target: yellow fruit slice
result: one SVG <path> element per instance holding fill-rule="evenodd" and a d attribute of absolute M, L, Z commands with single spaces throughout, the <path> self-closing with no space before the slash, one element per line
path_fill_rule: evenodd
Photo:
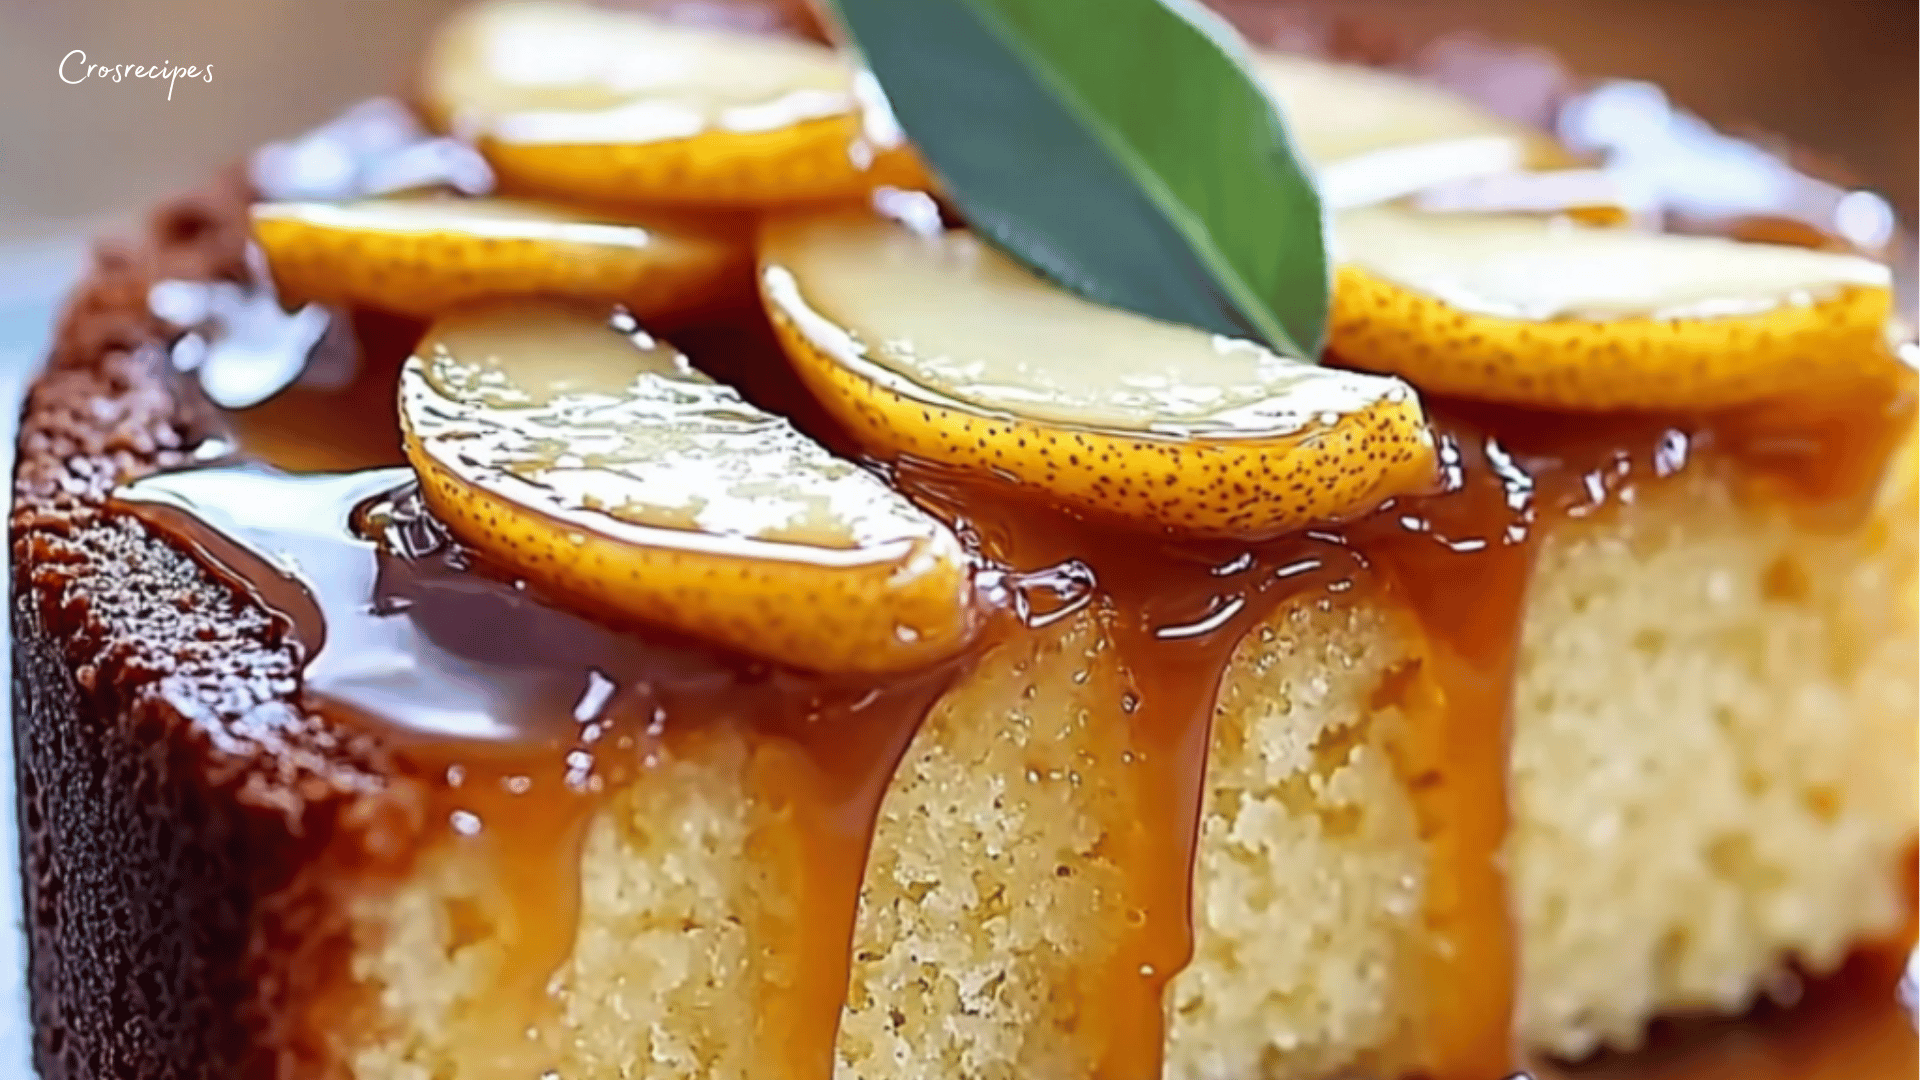
<path fill-rule="evenodd" d="M 1293 140 L 1316 170 L 1324 198 L 1333 209 L 1350 208 L 1393 199 L 1442 184 L 1522 170 L 1567 168 L 1575 159 L 1544 133 L 1490 112 L 1447 90 L 1390 72 L 1299 55 L 1263 52 L 1253 55 L 1253 70 L 1284 110 Z"/>
<path fill-rule="evenodd" d="M 1328 348 L 1345 364 L 1402 375 L 1426 392 L 1568 410 L 1670 409 L 1710 410 L 1827 389 L 1873 375 L 1890 362 L 1883 331 L 1891 309 L 1890 272 L 1882 265 L 1859 257 L 1785 246 L 1590 227 L 1535 217 L 1421 213 L 1389 206 L 1342 214 L 1335 222 L 1333 252 L 1338 262 Z"/>
<path fill-rule="evenodd" d="M 431 46 L 424 69 L 423 97 L 430 113 L 447 128 L 476 140 L 507 186 L 599 201 L 749 206 L 856 196 L 878 185 L 923 187 L 927 179 L 871 82 L 835 51 L 811 42 L 666 23 L 647 16 L 559 2 L 512 0 L 481 5 L 450 22 Z"/>
<path fill-rule="evenodd" d="M 500 199 L 391 198 L 339 203 L 263 203 L 252 208 L 253 228 L 283 298 L 372 307 L 427 319 L 464 304 L 520 296 L 559 295 L 621 304 L 649 319 L 697 307 L 726 294 L 731 277 L 744 286 L 750 252 L 748 237 L 711 225 L 592 215 L 536 202 Z"/>
<path fill-rule="evenodd" d="M 865 214 L 828 214 L 769 221 L 761 233 L 761 289 L 777 331 L 809 388 L 867 445 L 889 455 L 909 455 L 1015 481 L 1071 506 L 1199 534 L 1265 536 L 1364 510 L 1390 495 L 1427 485 L 1434 479 L 1433 448 L 1419 402 L 1406 384 L 1287 360 L 1248 342 L 1232 341 L 1087 302 L 1041 281 L 964 231 L 917 231 Z"/>
<path fill-rule="evenodd" d="M 401 373 L 400 402 L 405 446 L 429 505 L 462 539 L 521 574 L 602 610 L 666 625 L 775 661 L 825 671 L 890 671 L 917 667 L 961 648 L 975 629 L 969 560 L 953 534 L 870 473 L 832 456 L 781 419 L 762 412 L 694 369 L 679 352 L 637 330 L 630 318 L 548 301 L 497 305 L 452 315 L 436 323 Z"/>

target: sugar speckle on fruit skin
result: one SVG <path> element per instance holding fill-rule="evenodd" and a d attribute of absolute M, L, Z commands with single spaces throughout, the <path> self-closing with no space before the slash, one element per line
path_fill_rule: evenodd
<path fill-rule="evenodd" d="M 1587 412 L 1650 409 L 1714 410 L 1797 396 L 1870 375 L 1888 359 L 1882 335 L 1892 304 L 1887 267 L 1857 256 L 1704 237 L 1663 235 L 1488 215 L 1421 215 L 1376 208 L 1341 217 L 1336 224 L 1349 259 L 1336 271 L 1328 348 L 1346 364 L 1405 377 L 1430 392 L 1479 400 Z"/>
<path fill-rule="evenodd" d="M 743 273 L 748 256 L 740 239 L 683 225 L 658 226 L 651 218 L 591 214 L 529 200 L 396 197 L 339 203 L 289 202 L 257 204 L 252 211 L 253 231 L 282 293 L 317 302 L 373 308 L 428 319 L 461 306 L 521 296 L 565 295 L 609 303 L 654 319 L 705 301 L 730 277 Z"/>

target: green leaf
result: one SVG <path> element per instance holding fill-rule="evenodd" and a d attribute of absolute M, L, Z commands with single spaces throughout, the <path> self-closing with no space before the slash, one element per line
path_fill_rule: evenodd
<path fill-rule="evenodd" d="M 1094 301 L 1236 337 L 1253 338 L 1287 354 L 1315 359 L 1323 340 L 1329 291 L 1322 205 L 1271 98 L 1246 69 L 1234 31 L 1191 0 L 832 0 L 842 24 L 877 78 L 901 124 L 977 232 L 1042 275 Z"/>

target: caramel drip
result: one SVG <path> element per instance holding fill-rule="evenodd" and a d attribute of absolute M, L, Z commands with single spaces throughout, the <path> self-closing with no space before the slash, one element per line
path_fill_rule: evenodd
<path fill-rule="evenodd" d="M 1401 693 L 1409 723 L 1392 752 L 1426 843 L 1428 866 L 1424 913 L 1426 939 L 1420 959 L 1422 1016 L 1420 1059 L 1431 1076 L 1460 1080 L 1504 1076 L 1516 1062 L 1511 1018 L 1516 997 L 1517 944 L 1500 857 L 1508 824 L 1507 779 L 1511 694 L 1533 549 L 1533 477 L 1513 464 L 1496 439 L 1455 422 L 1442 422 L 1441 454 L 1448 490 L 1439 496 L 1403 500 L 1346 533 L 1377 575 L 1376 588 L 1418 626 L 1424 646 L 1416 662 L 1382 691 Z"/>
<path fill-rule="evenodd" d="M 1112 610 L 1111 633 L 1129 689 L 1108 720 L 1127 726 L 1126 780 L 1132 794 L 1132 816 L 1110 835 L 1111 854 L 1122 870 L 1127 905 L 1117 949 L 1088 977 L 1086 986 L 1105 998 L 1090 1014 L 1103 1029 L 1096 1074 L 1104 1080 L 1158 1080 L 1166 1034 L 1166 987 L 1190 960 L 1193 953 L 1192 882 L 1217 696 L 1232 656 L 1247 632 L 1265 622 L 1282 601 L 1313 588 L 1332 588 L 1353 583 L 1336 568 L 1351 562 L 1309 540 L 1290 540 L 1236 551 L 1222 550 L 1197 563 L 1178 548 L 1129 557 L 1124 544 L 1111 543 L 1091 562 Z"/>
<path fill-rule="evenodd" d="M 1154 601 L 1167 599 L 1141 587 L 1150 578 L 1116 574 L 1107 566 L 1113 638 L 1131 695 L 1110 719 L 1128 725 L 1127 771 L 1133 791 L 1133 814 L 1123 830 L 1111 835 L 1111 854 L 1122 869 L 1127 905 L 1119 946 L 1088 983 L 1104 989 L 1105 1002 L 1091 1014 L 1105 1029 L 1096 1075 L 1113 1080 L 1158 1078 L 1164 1043 L 1166 986 L 1192 958 L 1191 886 L 1215 700 L 1230 657 L 1245 627 L 1256 624 L 1270 605 L 1264 601 L 1278 592 L 1223 594 L 1200 611 L 1171 612 Z M 1239 606 L 1228 621 L 1236 625 L 1182 639 L 1166 637 L 1168 629 L 1193 627 Z"/>
<path fill-rule="evenodd" d="M 896 466 L 896 479 L 915 499 L 966 526 L 989 556 L 1019 572 L 1050 576 L 1077 565 L 1093 587 L 1081 600 L 1098 605 L 1122 674 L 1117 696 L 1101 703 L 1095 722 L 1118 734 L 1110 758 L 1090 765 L 1119 796 L 1098 850 L 1119 869 L 1122 893 L 1107 906 L 1113 945 L 1081 971 L 1074 987 L 1059 989 L 1075 1001 L 1084 1051 L 1100 1080 L 1158 1080 L 1166 1035 L 1165 988 L 1190 960 L 1193 948 L 1191 889 L 1216 697 L 1232 657 L 1243 638 L 1290 598 L 1350 592 L 1364 571 L 1354 552 L 1329 535 L 1292 536 L 1260 543 L 1197 540 L 1153 534 L 1121 522 L 1089 520 L 911 460 Z"/>
<path fill-rule="evenodd" d="M 1831 400 L 1703 418 L 1545 416 L 1460 403 L 1431 403 L 1446 453 L 1444 491 L 1395 501 L 1356 522 L 1254 544 L 1173 538 L 1075 516 L 906 462 L 895 473 L 904 489 L 966 528 L 987 555 L 1020 572 L 1083 563 L 1124 678 L 1098 721 L 1119 734 L 1100 778 L 1122 796 L 1102 851 L 1121 872 L 1111 950 L 1091 960 L 1072 988 L 1087 1052 L 1102 1080 L 1158 1078 L 1165 1035 L 1165 987 L 1192 956 L 1191 884 L 1216 694 L 1241 639 L 1288 601 L 1385 603 L 1419 630 L 1418 663 L 1389 683 L 1412 722 L 1395 752 L 1429 851 L 1420 1063 L 1439 1080 L 1485 1080 L 1509 1069 L 1516 947 L 1499 860 L 1506 824 L 1506 732 L 1526 581 L 1537 537 L 1560 521 L 1591 516 L 1689 468 L 1722 468 L 1759 499 L 1784 499 L 1817 522 L 1841 529 L 1861 519 L 1889 453 L 1913 424 L 1914 375 L 1902 367 L 1878 385 L 1836 388 Z M 190 513 L 139 510 L 287 619 L 309 654 L 306 701 L 341 724 L 380 731 L 435 792 L 432 844 L 458 844 L 492 865 L 493 894 L 475 899 L 474 922 L 507 946 L 506 976 L 468 1035 L 508 1068 L 539 1073 L 540 1040 L 523 1037 L 551 1008 L 547 983 L 572 952 L 585 828 L 607 797 L 715 728 L 745 733 L 758 826 L 748 852 L 774 883 L 760 922 L 758 1059 L 777 1077 L 830 1076 L 858 892 L 879 801 L 914 729 L 966 661 L 884 683 L 779 672 L 644 628 L 605 625 L 571 612 L 454 545 L 407 493 L 404 471 L 315 482 L 250 466 L 213 465 Z M 391 379 L 419 328 L 395 320 L 356 316 L 357 351 L 315 354 L 307 378 L 259 407 L 231 416 L 240 451 L 293 470 L 359 468 L 398 460 Z M 834 445 L 847 445 L 793 385 L 757 315 L 734 313 L 681 339 L 711 370 Z M 421 674 L 416 686 L 370 688 L 330 662 L 402 653 Z M 302 546 L 304 572 L 288 577 L 272 560 Z M 479 694 L 450 716 L 449 687 Z M 150 495 L 180 483 L 164 476 L 143 485 Z"/>
<path fill-rule="evenodd" d="M 1837 528 L 1857 524 L 1892 449 L 1912 424 L 1912 372 L 1891 368 L 1888 381 L 1787 412 L 1684 418 L 1551 416 L 1448 401 L 1433 404 L 1444 476 L 1436 494 L 1396 499 L 1355 522 L 1254 544 L 1161 537 L 1118 522 L 1091 521 L 919 463 L 898 463 L 895 479 L 918 500 L 966 527 L 990 556 L 1020 572 L 1079 562 L 1090 573 L 1126 685 L 1100 720 L 1124 732 L 1119 762 L 1105 766 L 1127 812 L 1108 824 L 1102 850 L 1121 870 L 1114 949 L 1084 972 L 1076 989 L 1087 1050 L 1101 1080 L 1157 1079 L 1165 1035 L 1164 988 L 1192 956 L 1191 885 L 1215 699 L 1242 638 L 1288 601 L 1378 602 L 1398 611 L 1418 632 L 1418 664 L 1399 670 L 1380 692 L 1397 695 L 1411 722 L 1392 751 L 1415 809 L 1429 863 L 1418 1000 L 1425 1004 L 1416 1056 L 1424 1073 L 1442 1080 L 1478 1080 L 1506 1075 L 1520 1065 L 1512 1034 L 1518 953 L 1502 862 L 1507 825 L 1508 733 L 1526 590 L 1539 537 L 1561 522 L 1592 517 L 1692 468 L 1719 468 L 1765 499 L 1783 499 Z"/>
<path fill-rule="evenodd" d="M 1425 1000 L 1434 1004 L 1421 1057 L 1434 1076 L 1471 1080 L 1503 1074 L 1514 1064 L 1510 1033 L 1515 953 L 1498 853 L 1504 839 L 1507 700 L 1530 552 L 1525 477 L 1514 468 L 1503 478 L 1476 444 L 1449 438 L 1455 479 L 1447 493 L 1394 506 L 1353 525 L 1253 544 L 1169 539 L 1030 507 L 996 510 L 994 497 L 978 490 L 939 492 L 921 470 L 903 469 L 906 487 L 924 500 L 968 515 L 990 552 L 1019 570 L 1078 559 L 1091 568 L 1127 687 L 1101 720 L 1127 732 L 1114 783 L 1126 792 L 1126 815 L 1109 823 L 1103 850 L 1120 869 L 1124 887 L 1115 948 L 1083 974 L 1079 990 L 1089 1049 L 1101 1080 L 1158 1079 L 1166 1031 L 1165 988 L 1192 956 L 1192 877 L 1216 696 L 1242 639 L 1289 600 L 1352 603 L 1373 595 L 1407 611 L 1432 646 L 1408 693 L 1421 694 L 1406 745 L 1396 749 L 1430 850 Z"/>
<path fill-rule="evenodd" d="M 773 1065 L 765 1075 L 780 1080 L 832 1077 L 839 1020 L 847 994 L 854 926 L 860 888 L 880 804 L 897 763 L 921 722 L 961 668 L 950 664 L 881 686 L 868 686 L 857 696 L 824 701 L 816 699 L 762 727 L 750 777 L 754 796 L 771 824 L 747 855 L 782 867 L 781 882 L 795 897 L 791 909 L 771 922 L 769 967 L 761 975 L 759 1055 Z"/>
<path fill-rule="evenodd" d="M 1432 402 L 1449 489 L 1441 495 L 1401 500 L 1342 532 L 1380 573 L 1382 587 L 1421 624 L 1427 644 L 1424 700 L 1415 701 L 1407 738 L 1395 751 L 1428 846 L 1426 1004 L 1420 1057 L 1428 1074 L 1449 1080 L 1502 1075 L 1519 1064 L 1511 1035 L 1518 953 L 1501 862 L 1507 824 L 1507 743 L 1527 584 L 1538 539 L 1561 523 L 1598 516 L 1691 469 L 1711 468 L 1739 485 L 1748 498 L 1785 505 L 1819 528 L 1851 529 L 1864 519 L 1894 448 L 1911 432 L 1915 413 L 1915 373 L 1890 363 L 1879 382 L 1836 388 L 1830 398 L 1707 417 L 1558 416 L 1455 402 Z"/>
<path fill-rule="evenodd" d="M 755 940 L 765 942 L 756 1056 L 774 1077 L 828 1077 L 847 980 L 858 891 L 879 802 L 898 759 L 923 716 L 967 663 L 963 659 L 887 680 L 831 677 L 768 668 L 645 628 L 606 626 L 573 613 L 459 548 L 424 511 L 405 469 L 302 478 L 241 461 L 151 477 L 123 492 L 120 502 L 285 620 L 305 654 L 304 703 L 343 726 L 382 734 L 432 790 L 428 846 L 447 844 L 488 868 L 487 888 L 456 909 L 454 934 L 490 937 L 505 957 L 498 977 L 458 1037 L 470 1052 L 506 1074 L 536 1075 L 545 1067 L 548 982 L 572 954 L 578 917 L 582 839 L 605 799 L 714 729 L 736 730 L 750 745 L 749 792 L 759 824 L 743 857 L 760 861 L 769 884 Z"/>

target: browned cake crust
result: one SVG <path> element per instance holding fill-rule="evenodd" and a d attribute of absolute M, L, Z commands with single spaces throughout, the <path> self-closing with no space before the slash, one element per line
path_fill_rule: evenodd
<path fill-rule="evenodd" d="M 231 178 L 160 210 L 141 243 L 102 245 L 61 320 L 48 369 L 34 384 L 23 408 L 11 519 L 14 706 L 36 1060 L 47 1079 L 315 1076 L 319 1050 L 287 1022 L 313 1004 L 340 949 L 336 893 L 364 875 L 399 865 L 418 826 L 413 789 L 373 740 L 332 730 L 291 703 L 299 666 L 284 626 L 131 520 L 101 507 L 116 483 L 181 461 L 213 419 L 189 383 L 172 376 L 163 327 L 147 311 L 148 286 L 164 278 L 232 277 L 242 272 L 245 191 Z"/>

